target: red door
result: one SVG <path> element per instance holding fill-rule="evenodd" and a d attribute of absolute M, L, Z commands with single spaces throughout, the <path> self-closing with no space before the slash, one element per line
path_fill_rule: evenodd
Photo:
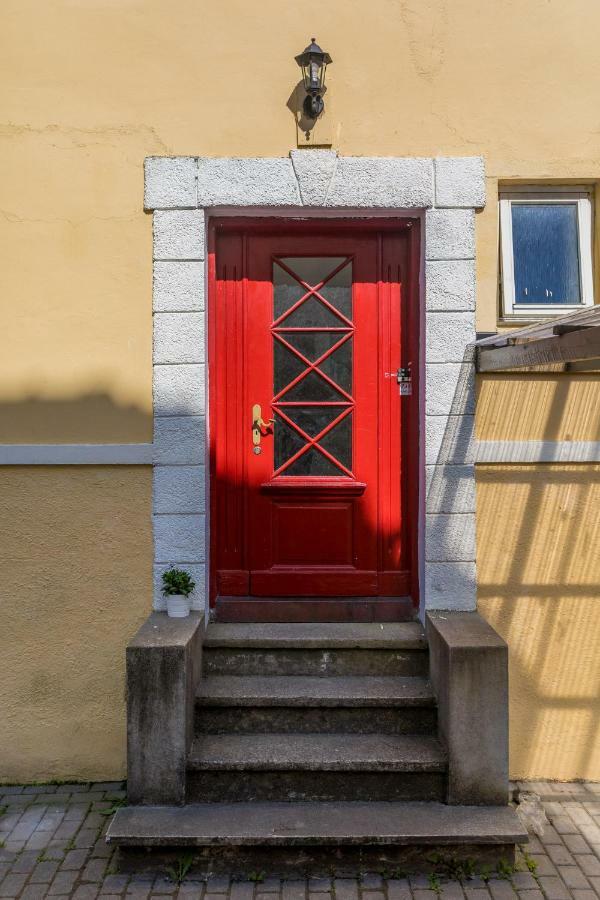
<path fill-rule="evenodd" d="M 416 598 L 417 366 L 416 225 L 412 222 L 330 226 L 312 223 L 243 223 L 223 220 L 215 223 L 211 245 L 210 436 L 211 446 L 212 590 L 221 618 L 286 620 L 403 618 L 413 613 Z M 397 374 L 401 367 L 411 370 L 412 380 L 401 397 Z"/>

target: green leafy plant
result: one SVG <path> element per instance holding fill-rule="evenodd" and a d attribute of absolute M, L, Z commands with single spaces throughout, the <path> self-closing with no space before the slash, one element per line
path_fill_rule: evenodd
<path fill-rule="evenodd" d="M 127 805 L 127 801 L 126 798 L 120 797 L 114 797 L 110 798 L 107 798 L 107 802 L 111 803 L 111 806 L 107 808 L 99 810 L 100 815 L 105 816 L 110 816 L 114 814 L 118 809 Z"/>
<path fill-rule="evenodd" d="M 263 883 L 265 876 L 265 871 L 253 871 L 248 874 L 248 880 L 252 882 L 259 883 Z"/>
<path fill-rule="evenodd" d="M 4 806 L 0 806 L 0 816 L 4 815 L 7 812 L 8 808 L 5 804 Z"/>
<path fill-rule="evenodd" d="M 177 859 L 174 866 L 167 868 L 167 872 L 172 881 L 179 885 L 183 882 L 194 861 L 194 853 L 189 853 L 181 856 Z"/>
<path fill-rule="evenodd" d="M 162 573 L 162 584 L 163 582 L 162 592 L 164 596 L 181 595 L 187 597 L 192 593 L 196 585 L 189 573 L 184 570 L 172 567 Z"/>
<path fill-rule="evenodd" d="M 441 885 L 440 880 L 438 875 L 434 873 L 430 873 L 428 876 L 428 880 L 429 888 L 437 894 L 441 894 Z"/>
<path fill-rule="evenodd" d="M 506 859 L 501 859 L 497 865 L 497 872 L 500 877 L 504 879 L 509 879 L 514 873 L 514 868 Z"/>
<path fill-rule="evenodd" d="M 482 880 L 487 884 L 490 880 L 492 875 L 492 871 L 491 866 L 487 865 L 481 866 L 480 873 L 479 873 Z"/>
<path fill-rule="evenodd" d="M 528 854 L 526 850 L 523 850 L 522 853 L 524 861 L 530 873 L 534 876 L 536 876 L 538 865 L 536 860 Z"/>

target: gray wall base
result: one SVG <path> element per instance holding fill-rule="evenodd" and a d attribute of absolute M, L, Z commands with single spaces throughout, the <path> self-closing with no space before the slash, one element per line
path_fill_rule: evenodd
<path fill-rule="evenodd" d="M 504 641 L 477 612 L 428 612 L 426 619 L 426 632 L 429 643 L 431 676 L 438 703 L 438 724 L 440 737 L 447 747 L 449 757 L 448 804 L 506 805 L 508 800 L 508 648 Z"/>
<path fill-rule="evenodd" d="M 148 618 L 128 645 L 126 653 L 127 674 L 128 798 L 131 804 L 177 805 L 185 802 L 187 755 L 193 734 L 194 703 L 196 686 L 201 673 L 201 650 L 204 631 L 204 613 L 193 612 L 185 619 L 168 618 L 165 613 L 155 612 Z"/>

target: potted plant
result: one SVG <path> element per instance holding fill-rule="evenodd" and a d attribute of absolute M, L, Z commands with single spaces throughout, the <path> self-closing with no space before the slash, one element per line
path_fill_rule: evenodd
<path fill-rule="evenodd" d="M 190 605 L 189 596 L 193 591 L 195 587 L 195 583 L 188 572 L 172 566 L 162 574 L 163 587 L 162 591 L 167 600 L 167 611 L 169 617 L 188 617 L 190 610 Z"/>

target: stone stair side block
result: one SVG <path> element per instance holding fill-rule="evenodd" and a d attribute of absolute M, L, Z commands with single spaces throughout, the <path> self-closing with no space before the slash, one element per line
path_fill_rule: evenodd
<path fill-rule="evenodd" d="M 164 612 L 153 612 L 130 642 L 126 649 L 127 691 L 127 783 L 129 804 L 176 805 L 185 803 L 187 755 L 193 738 L 193 720 L 196 688 L 201 675 L 201 653 L 205 625 L 203 612 L 193 612 L 184 619 L 169 618 Z"/>
<path fill-rule="evenodd" d="M 505 642 L 477 612 L 434 611 L 426 615 L 426 631 L 430 649 L 430 673 L 438 705 L 438 728 L 440 738 L 447 748 L 449 761 L 447 802 L 451 804 L 482 805 L 506 805 L 508 800 L 508 648 Z"/>

